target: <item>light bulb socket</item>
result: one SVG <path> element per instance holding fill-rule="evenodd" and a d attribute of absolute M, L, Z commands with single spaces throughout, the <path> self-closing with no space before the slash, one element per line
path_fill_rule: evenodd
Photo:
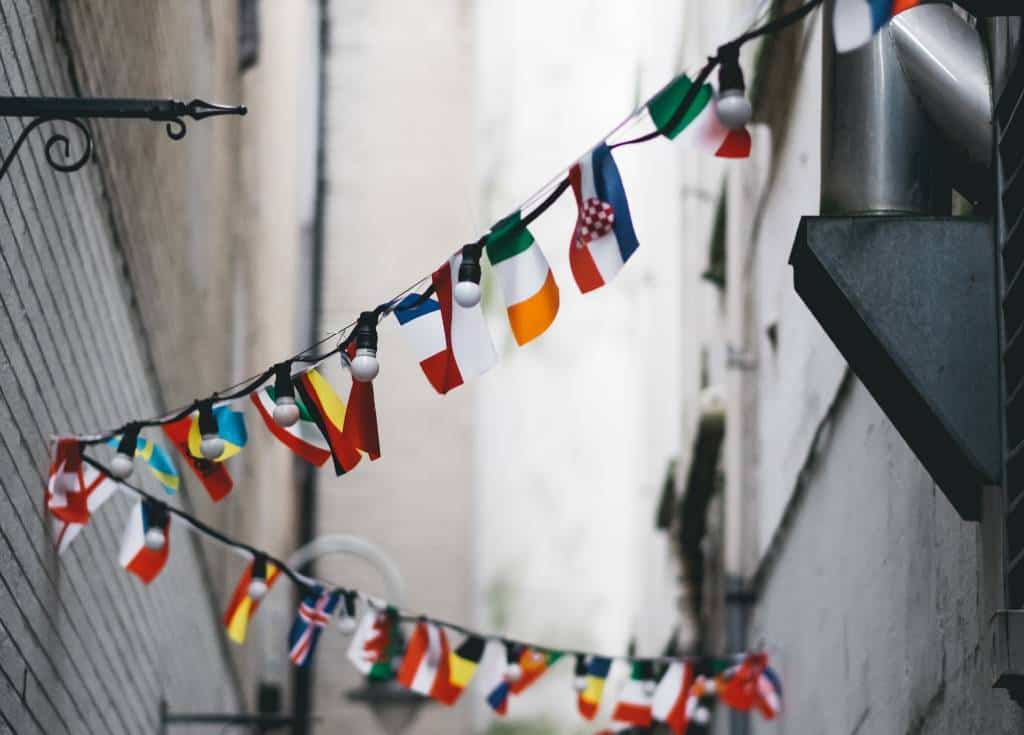
<path fill-rule="evenodd" d="M 294 404 L 294 387 L 291 377 L 291 362 L 284 362 L 278 364 L 275 369 L 274 399 L 276 403 L 281 403 L 283 399 L 291 399 Z"/>
<path fill-rule="evenodd" d="M 372 311 L 364 311 L 359 316 L 355 330 L 354 337 L 354 341 L 356 349 L 366 349 L 373 350 L 375 355 L 378 347 L 378 339 L 377 330 L 378 316 L 376 312 Z"/>
<path fill-rule="evenodd" d="M 254 555 L 251 565 L 250 576 L 250 580 L 261 580 L 266 581 L 267 573 L 267 560 L 265 555 L 261 553 L 258 553 Z"/>
<path fill-rule="evenodd" d="M 140 434 L 141 427 L 138 423 L 127 424 L 117 447 L 117 454 L 122 455 L 131 459 L 136 455 L 138 439 Z"/>
<path fill-rule="evenodd" d="M 169 526 L 170 517 L 166 505 L 147 498 L 142 505 L 144 540 L 146 547 L 152 550 L 159 550 L 166 544 L 166 532 Z"/>
<path fill-rule="evenodd" d="M 204 439 L 210 436 L 217 436 L 219 433 L 218 423 L 213 408 L 213 400 L 206 400 L 199 403 L 198 408 L 198 427 L 201 435 Z"/>
<path fill-rule="evenodd" d="M 737 90 L 745 93 L 745 84 L 743 72 L 739 60 L 739 46 L 728 44 L 719 48 L 718 52 L 719 64 L 719 92 L 722 93 L 731 90 Z"/>
<path fill-rule="evenodd" d="M 459 268 L 458 277 L 458 282 L 471 282 L 479 285 L 482 275 L 482 269 L 480 264 L 480 260 L 482 248 L 482 242 L 478 242 L 465 245 L 462 250 L 462 260 Z"/>

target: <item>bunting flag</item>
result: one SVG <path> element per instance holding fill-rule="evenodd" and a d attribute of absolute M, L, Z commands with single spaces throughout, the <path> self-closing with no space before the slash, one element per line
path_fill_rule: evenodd
<path fill-rule="evenodd" d="M 686 697 L 684 712 L 685 722 L 697 721 L 700 719 L 701 699 L 715 694 L 716 690 L 716 683 L 715 679 L 709 679 L 703 675 L 698 675 L 689 688 Z"/>
<path fill-rule="evenodd" d="M 652 722 L 652 701 L 655 690 L 655 678 L 651 661 L 636 660 L 632 662 L 631 674 L 620 696 L 612 715 L 614 721 L 641 727 L 649 727 Z"/>
<path fill-rule="evenodd" d="M 247 442 L 247 434 L 243 413 L 232 409 L 229 405 L 220 405 L 213 408 L 213 413 L 217 423 L 218 435 L 224 442 L 225 447 L 221 455 L 212 461 L 218 463 L 224 462 L 229 458 L 238 454 Z M 197 411 L 194 415 L 188 434 L 188 450 L 193 458 L 202 458 L 201 447 L 202 435 L 200 429 Z"/>
<path fill-rule="evenodd" d="M 606 682 L 610 671 L 612 659 L 592 655 L 587 662 L 584 687 L 578 696 L 578 710 L 583 717 L 588 720 L 593 720 L 598 713 Z"/>
<path fill-rule="evenodd" d="M 394 608 L 378 609 L 383 603 L 367 602 L 366 610 L 354 635 L 348 651 L 348 658 L 355 668 L 370 679 L 377 681 L 390 681 L 394 676 L 393 665 L 395 660 L 400 653 L 402 645 L 401 636 L 397 618 L 397 612 Z"/>
<path fill-rule="evenodd" d="M 201 482 L 214 502 L 220 501 L 230 493 L 233 486 L 233 481 L 224 464 L 207 460 L 199 456 L 194 456 L 189 447 L 189 435 L 196 420 L 195 415 L 190 415 L 173 422 L 162 425 L 166 435 L 178 450 L 192 470 Z"/>
<path fill-rule="evenodd" d="M 895 15 L 921 4 L 924 0 L 836 0 L 833 18 L 833 33 L 837 52 L 842 53 L 854 50 L 868 43 L 881 28 L 885 26 Z"/>
<path fill-rule="evenodd" d="M 777 676 L 773 671 L 769 674 L 768 659 L 765 654 L 748 654 L 742 662 L 728 669 L 717 676 L 715 681 L 718 698 L 729 707 L 741 711 L 750 711 L 756 708 L 767 719 L 773 719 L 778 713 L 781 707 L 781 685 Z"/>
<path fill-rule="evenodd" d="M 328 624 L 341 596 L 341 590 L 336 590 L 329 592 L 317 585 L 306 595 L 299 607 L 289 635 L 289 659 L 298 666 L 306 666 L 311 660 L 323 628 Z"/>
<path fill-rule="evenodd" d="M 683 661 L 675 661 L 670 663 L 657 686 L 652 703 L 652 714 L 653 718 L 666 724 L 674 735 L 684 735 L 687 729 L 686 704 L 687 695 L 694 678 L 694 668 L 692 663 Z"/>
<path fill-rule="evenodd" d="M 442 687 L 435 698 L 445 704 L 450 706 L 456 703 L 464 690 L 470 683 L 481 661 L 484 654 L 486 643 L 484 639 L 475 635 L 469 635 L 456 649 L 450 652 L 448 670 L 450 675 L 446 686 Z"/>
<path fill-rule="evenodd" d="M 346 405 L 322 375 L 314 368 L 296 378 L 294 382 L 298 400 L 302 403 L 313 422 L 317 426 L 333 457 L 336 474 L 340 476 L 352 470 L 359 462 L 362 456 L 345 435 L 344 430 L 346 415 Z"/>
<path fill-rule="evenodd" d="M 524 345 L 547 330 L 556 317 L 559 307 L 559 290 L 545 256 L 528 230 L 521 224 L 520 213 L 516 212 L 494 226 L 487 238 L 486 247 L 487 255 L 501 288 L 507 308 L 508 319 L 517 344 Z"/>
<path fill-rule="evenodd" d="M 460 305 L 453 299 L 453 274 L 457 275 L 463 257 L 459 252 L 432 274 L 436 299 L 418 294 L 408 294 L 394 307 L 394 315 L 402 329 L 400 330 L 414 352 L 427 379 L 438 393 L 443 394 L 490 369 L 497 362 L 497 355 L 480 305 L 468 308 Z"/>
<path fill-rule="evenodd" d="M 256 407 L 268 430 L 280 441 L 302 459 L 318 467 L 322 466 L 332 455 L 331 451 L 312 414 L 301 397 L 296 396 L 295 401 L 299 411 L 299 420 L 291 426 L 283 427 L 274 420 L 273 413 L 276 403 L 275 387 L 271 385 L 263 388 L 250 395 L 250 399 Z"/>
<path fill-rule="evenodd" d="M 374 395 L 373 382 L 359 382 L 353 376 L 347 397 L 348 407 L 346 412 L 343 433 L 351 445 L 368 456 L 372 460 L 378 459 L 381 455 Z M 355 357 L 356 346 L 353 341 L 342 355 L 342 362 L 347 365 Z"/>
<path fill-rule="evenodd" d="M 155 507 L 144 501 L 139 501 L 131 511 L 123 536 L 119 554 L 119 564 L 140 579 L 143 583 L 148 585 L 157 577 L 164 567 L 169 557 L 170 529 L 170 515 L 165 511 L 158 513 Z M 159 549 L 149 548 L 146 544 L 146 534 L 152 529 L 158 529 L 163 532 L 163 542 Z"/>
<path fill-rule="evenodd" d="M 686 130 L 686 139 L 720 158 L 748 158 L 751 150 L 751 137 L 747 129 L 730 130 L 721 123 L 717 114 L 713 91 L 710 84 L 703 85 L 688 109 L 678 122 L 672 125 L 672 119 L 694 83 L 683 73 L 648 102 L 647 109 L 658 131 L 667 138 L 674 139 Z"/>
<path fill-rule="evenodd" d="M 569 170 L 569 180 L 578 206 L 578 215 L 570 246 L 570 267 L 580 291 L 586 293 L 610 282 L 638 247 L 627 200 L 619 172 L 608 144 L 602 143 Z"/>
<path fill-rule="evenodd" d="M 54 548 L 58 554 L 63 554 L 91 518 L 92 514 L 113 495 L 118 486 L 117 481 L 82 463 L 76 472 L 70 473 L 75 479 L 77 490 L 65 497 L 63 503 L 54 508 L 50 486 L 57 484 L 51 471 L 51 479 L 44 491 L 44 502 L 51 517 L 51 536 Z"/>
<path fill-rule="evenodd" d="M 140 435 L 137 439 L 135 457 L 145 461 L 153 474 L 168 494 L 174 494 L 180 488 L 180 476 L 169 455 L 160 445 Z M 107 441 L 107 445 L 116 448 L 120 445 L 121 436 L 117 435 Z"/>
<path fill-rule="evenodd" d="M 550 667 L 562 657 L 562 653 L 554 651 L 545 651 L 527 646 L 516 644 L 511 644 L 518 650 L 518 654 L 515 658 L 519 667 L 519 676 L 512 678 L 506 673 L 501 680 L 490 692 L 487 697 L 488 703 L 496 713 L 503 715 L 507 713 L 509 695 L 518 695 L 534 684 Z"/>
<path fill-rule="evenodd" d="M 397 681 L 406 688 L 442 702 L 447 697 L 450 678 L 450 649 L 446 633 L 442 628 L 432 622 L 420 621 L 416 625 L 405 652 L 397 676 Z"/>
<path fill-rule="evenodd" d="M 256 613 L 261 601 L 252 599 L 249 594 L 249 585 L 252 580 L 253 562 L 250 562 L 237 584 L 223 616 L 223 622 L 229 639 L 238 644 L 244 643 L 249 622 Z M 268 562 L 265 569 L 266 573 L 265 580 L 268 593 L 279 576 L 279 570 L 276 565 Z"/>
<path fill-rule="evenodd" d="M 75 438 L 62 438 L 55 442 L 45 490 L 46 507 L 55 516 L 66 522 L 84 522 L 89 517 L 86 508 L 80 503 L 74 504 L 69 501 L 68 494 L 80 494 L 89 484 L 86 478 L 86 469 L 83 464 L 81 453 L 81 443 Z"/>

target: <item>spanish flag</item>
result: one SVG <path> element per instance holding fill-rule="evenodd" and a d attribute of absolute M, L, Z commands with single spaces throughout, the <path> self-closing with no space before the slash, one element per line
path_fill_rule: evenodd
<path fill-rule="evenodd" d="M 259 605 L 259 600 L 253 600 L 249 595 L 249 586 L 252 579 L 253 565 L 251 561 L 237 584 L 228 606 L 224 614 L 223 620 L 229 639 L 238 644 L 244 643 L 249 621 L 255 614 Z M 276 580 L 279 574 L 278 567 L 268 562 L 266 566 L 266 584 L 268 591 Z"/>

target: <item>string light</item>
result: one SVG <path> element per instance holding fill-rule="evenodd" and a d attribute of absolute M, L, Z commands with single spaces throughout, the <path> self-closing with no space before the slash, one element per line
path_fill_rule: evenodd
<path fill-rule="evenodd" d="M 458 281 L 455 286 L 453 294 L 455 301 L 464 308 L 472 308 L 479 304 L 481 296 L 480 282 L 482 274 L 480 259 L 482 252 L 483 239 L 475 243 L 465 245 L 462 250 L 462 259 L 458 274 Z"/>
<path fill-rule="evenodd" d="M 719 119 L 725 127 L 734 130 L 743 128 L 750 122 L 753 113 L 752 106 L 745 93 L 745 84 L 742 69 L 739 63 L 739 45 L 727 44 L 719 49 L 718 57 L 720 61 L 719 78 L 719 88 L 716 99 L 716 111 Z"/>
<path fill-rule="evenodd" d="M 219 435 L 218 423 L 213 410 L 212 400 L 207 400 L 199 403 L 198 416 L 198 427 L 201 435 L 200 452 L 205 459 L 213 461 L 220 457 L 225 448 L 225 442 Z"/>
<path fill-rule="evenodd" d="M 247 592 L 250 599 L 254 601 L 259 601 L 263 599 L 267 593 L 268 589 L 267 580 L 267 560 L 265 555 L 261 554 L 256 554 L 253 559 L 251 569 L 250 581 Z"/>
<path fill-rule="evenodd" d="M 356 613 L 356 600 L 357 596 L 354 591 L 347 590 L 343 592 L 342 599 L 343 604 L 339 606 L 337 628 L 342 634 L 348 636 L 353 634 L 357 628 Z"/>
<path fill-rule="evenodd" d="M 360 382 L 370 382 L 379 374 L 379 362 L 377 358 L 378 339 L 377 330 L 378 314 L 373 311 L 363 311 L 359 317 L 354 334 L 355 344 L 355 355 L 350 364 L 351 373 L 354 379 Z"/>
<path fill-rule="evenodd" d="M 112 459 L 110 469 L 113 476 L 122 480 L 128 478 L 133 470 L 133 461 L 137 448 L 137 443 L 141 427 L 137 424 L 130 424 L 125 430 L 119 442 L 115 455 Z"/>
<path fill-rule="evenodd" d="M 145 528 L 144 544 L 148 550 L 159 551 L 166 545 L 166 536 L 164 531 L 169 519 L 165 506 L 152 500 L 143 500 L 143 516 Z"/>
<path fill-rule="evenodd" d="M 519 661 L 521 646 L 513 642 L 505 641 L 507 667 L 506 668 L 505 677 L 510 683 L 514 683 L 520 680 L 523 672 Z"/>
<path fill-rule="evenodd" d="M 581 693 L 586 689 L 587 680 L 586 679 L 588 669 L 585 657 L 578 654 L 575 658 L 575 663 L 573 683 L 573 687 L 576 692 Z"/>
<path fill-rule="evenodd" d="M 275 423 L 284 428 L 292 427 L 300 419 L 300 412 L 294 396 L 294 388 L 291 378 L 291 362 L 282 362 L 275 367 L 275 387 L 273 416 Z"/>

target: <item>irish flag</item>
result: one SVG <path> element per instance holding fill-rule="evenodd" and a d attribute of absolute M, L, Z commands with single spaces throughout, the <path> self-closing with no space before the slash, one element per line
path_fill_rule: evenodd
<path fill-rule="evenodd" d="M 437 392 L 443 394 L 491 368 L 498 359 L 480 305 L 470 308 L 462 307 L 453 298 L 454 273 L 456 278 L 462 259 L 461 251 L 444 263 L 432 276 L 435 297 L 425 297 L 420 294 L 409 294 L 394 307 L 394 314 L 426 377 Z"/>
<path fill-rule="evenodd" d="M 318 467 L 323 465 L 331 456 L 331 451 L 311 413 L 299 396 L 295 398 L 299 412 L 300 420 L 290 427 L 282 427 L 273 419 L 273 412 L 276 405 L 274 386 L 268 386 L 250 395 L 252 401 L 256 407 L 268 430 L 279 440 L 301 458 Z"/>
<path fill-rule="evenodd" d="M 673 661 L 663 675 L 657 686 L 652 703 L 652 714 L 655 719 L 666 724 L 675 735 L 684 735 L 687 729 L 688 721 L 686 714 L 686 701 L 689 689 L 694 679 L 694 668 L 691 663 L 682 661 Z"/>
<path fill-rule="evenodd" d="M 510 325 L 517 344 L 524 345 L 544 332 L 556 318 L 559 306 L 559 291 L 545 256 L 528 230 L 521 225 L 520 213 L 516 212 L 494 226 L 487 238 L 486 247 L 487 254 L 503 293 Z"/>
<path fill-rule="evenodd" d="M 648 661 L 633 661 L 631 675 L 624 688 L 612 715 L 613 721 L 625 723 L 641 727 L 650 727 L 652 720 L 652 700 L 654 691 L 654 676 L 652 663 Z"/>
<path fill-rule="evenodd" d="M 922 4 L 922 0 L 836 0 L 833 19 L 833 33 L 837 52 L 843 53 L 854 50 L 868 43 L 880 29 L 899 13 Z"/>
<path fill-rule="evenodd" d="M 450 675 L 449 644 L 445 631 L 439 625 L 426 621 L 420 621 L 416 625 L 405 652 L 397 677 L 398 682 L 408 689 L 441 701 L 446 694 Z"/>
<path fill-rule="evenodd" d="M 164 511 L 159 519 L 147 503 L 139 501 L 132 510 L 122 540 L 119 556 L 120 565 L 137 576 L 143 583 L 148 585 L 155 579 L 163 568 L 169 556 L 170 526 L 170 515 Z M 159 550 L 149 549 L 145 544 L 145 533 L 157 525 L 164 533 L 164 543 Z"/>
<path fill-rule="evenodd" d="M 570 169 L 569 178 L 578 208 L 578 215 L 570 246 L 570 265 L 580 291 L 586 293 L 607 284 L 618 272 L 638 247 L 627 200 L 618 169 L 607 144 L 602 143 Z"/>
<path fill-rule="evenodd" d="M 673 125 L 673 118 L 693 84 L 687 75 L 681 74 L 647 103 L 647 109 L 658 131 L 667 138 L 674 139 L 685 131 L 683 138 L 720 158 L 748 158 L 751 148 L 751 136 L 746 129 L 730 130 L 720 123 L 717 113 L 712 87 L 708 84 L 703 85 L 686 112 Z"/>

